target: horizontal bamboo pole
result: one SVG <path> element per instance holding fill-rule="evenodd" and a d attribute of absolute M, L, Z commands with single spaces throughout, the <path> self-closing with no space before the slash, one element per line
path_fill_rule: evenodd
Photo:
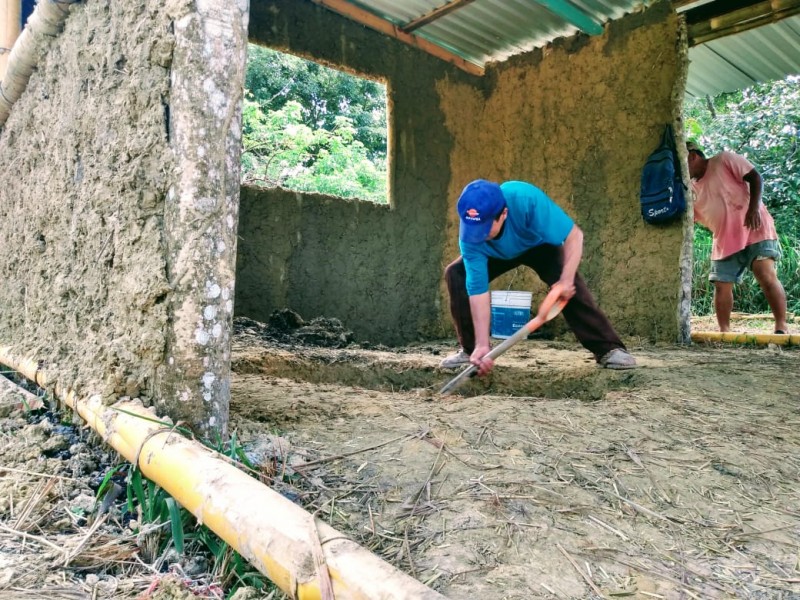
<path fill-rule="evenodd" d="M 441 600 L 443 596 L 392 566 L 290 501 L 226 462 L 209 449 L 176 433 L 170 423 L 158 419 L 152 411 L 133 401 L 121 401 L 106 407 L 99 396 L 79 397 L 57 382 L 51 382 L 35 360 L 16 357 L 8 346 L 0 346 L 0 362 L 21 373 L 43 387 L 54 387 L 56 396 L 84 419 L 101 437 L 130 462 L 138 466 L 146 477 L 159 485 L 195 516 L 198 522 L 205 524 L 292 598 L 303 600 L 319 600 L 325 598 L 321 590 L 325 580 L 318 570 L 327 568 L 336 600 Z"/>
<path fill-rule="evenodd" d="M 746 344 L 765 345 L 769 344 L 784 345 L 800 345 L 800 335 L 778 334 L 757 334 L 737 332 L 722 332 L 698 331 L 691 333 L 691 339 L 695 342 L 722 342 L 738 344 Z"/>
<path fill-rule="evenodd" d="M 706 21 L 696 23 L 689 26 L 689 38 L 690 46 L 694 46 L 727 36 L 748 31 L 755 28 L 775 23 L 800 13 L 800 0 L 772 0 L 772 2 L 765 2 Z"/>

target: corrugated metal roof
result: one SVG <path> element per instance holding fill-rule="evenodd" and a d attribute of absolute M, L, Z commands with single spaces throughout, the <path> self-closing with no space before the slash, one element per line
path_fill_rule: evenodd
<path fill-rule="evenodd" d="M 510 56 L 543 46 L 557 38 L 572 35 L 578 31 L 578 27 L 544 6 L 547 2 L 540 3 L 529 0 L 474 0 L 456 10 L 414 31 L 415 34 L 479 66 L 491 61 L 502 61 Z M 352 3 L 400 27 L 446 4 L 446 0 L 359 0 Z M 576 0 L 563 3 L 580 11 L 600 25 L 617 18 L 644 5 L 643 0 Z"/>
<path fill-rule="evenodd" d="M 443 9 L 455 9 L 407 32 L 445 50 L 454 56 L 482 68 L 488 62 L 504 60 L 513 55 L 541 47 L 558 38 L 572 35 L 582 29 L 600 31 L 598 27 L 651 4 L 655 0 L 312 0 L 339 12 L 348 7 L 355 7 L 393 25 L 402 32 L 410 23 Z M 690 64 L 686 95 L 699 96 L 745 88 L 757 83 L 800 73 L 800 14 L 768 25 L 709 41 L 689 49 Z M 692 21 L 755 9 L 767 3 L 752 0 L 672 0 Z"/>
<path fill-rule="evenodd" d="M 781 79 L 791 74 L 800 74 L 800 16 L 794 16 L 772 24 L 708 42 L 690 49 L 689 54 L 690 64 L 687 85 L 687 94 L 691 96 L 715 95 L 721 92 L 747 88 L 759 82 Z"/>

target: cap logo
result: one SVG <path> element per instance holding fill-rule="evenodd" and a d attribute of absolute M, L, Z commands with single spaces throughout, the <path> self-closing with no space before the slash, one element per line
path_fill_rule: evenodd
<path fill-rule="evenodd" d="M 479 220 L 480 216 L 480 215 L 479 211 L 473 208 L 472 208 L 465 211 L 465 215 L 467 219 L 474 220 Z"/>

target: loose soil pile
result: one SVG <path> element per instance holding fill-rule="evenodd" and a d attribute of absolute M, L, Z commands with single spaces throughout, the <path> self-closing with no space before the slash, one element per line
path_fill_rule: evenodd
<path fill-rule="evenodd" d="M 642 366 L 634 371 L 614 372 L 597 368 L 589 354 L 571 341 L 525 341 L 503 356 L 489 379 L 469 382 L 457 395 L 442 397 L 436 392 L 456 373 L 439 370 L 438 361 L 453 345 L 429 344 L 392 350 L 300 344 L 297 340 L 270 341 L 266 324 L 240 323 L 234 347 L 231 425 L 253 461 L 270 467 L 276 489 L 413 576 L 452 598 L 800 598 L 800 394 L 796 382 L 800 356 L 798 349 L 718 346 L 657 347 L 628 344 Z M 154 581 L 164 582 L 163 565 L 138 561 L 140 542 L 124 523 L 115 524 L 113 509 L 100 525 L 90 512 L 93 487 L 113 458 L 88 446 L 85 429 L 63 434 L 53 422 L 29 422 L 17 415 L 3 422 L 0 482 L 0 588 L 4 597 L 34 598 L 155 597 L 165 582 L 143 597 Z M 214 581 L 203 580 L 202 594 L 212 594 Z M 187 592 L 176 566 L 177 587 Z M 183 569 L 192 561 L 186 557 L 176 563 Z"/>

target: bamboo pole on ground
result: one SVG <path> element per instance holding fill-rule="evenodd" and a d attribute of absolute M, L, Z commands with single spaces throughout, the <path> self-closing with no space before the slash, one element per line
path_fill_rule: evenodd
<path fill-rule="evenodd" d="M 766 345 L 770 344 L 783 345 L 800 345 L 800 335 L 780 334 L 757 334 L 737 332 L 722 332 L 698 331 L 691 334 L 692 341 L 697 342 L 721 342 L 739 344 L 743 344 Z"/>
<path fill-rule="evenodd" d="M 144 475 L 163 488 L 202 523 L 210 528 L 285 592 L 299 600 L 316 600 L 330 598 L 321 591 L 325 577 L 319 574 L 326 568 L 337 600 L 443 600 L 443 596 L 392 566 L 290 501 L 223 460 L 211 450 L 178 434 L 169 422 L 159 420 L 152 411 L 133 401 L 121 401 L 106 407 L 99 396 L 80 397 L 58 382 L 51 382 L 35 360 L 16 357 L 8 346 L 0 346 L 0 361 L 43 387 L 53 387 L 57 397 L 83 418 L 101 437 L 130 462 L 138 466 Z"/>

